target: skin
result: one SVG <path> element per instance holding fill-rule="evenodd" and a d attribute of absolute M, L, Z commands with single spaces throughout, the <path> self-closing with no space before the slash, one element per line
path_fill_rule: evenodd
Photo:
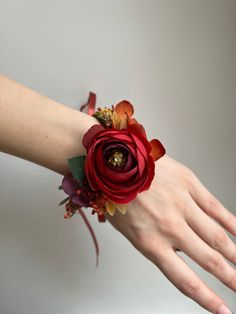
<path fill-rule="evenodd" d="M 236 246 L 228 236 L 225 229 L 236 236 L 236 217 L 223 206 L 204 186 L 190 169 L 166 155 L 156 162 L 156 174 L 150 189 L 142 193 L 131 203 L 125 216 L 123 216 L 118 212 L 115 216 L 108 218 L 112 225 L 124 235 L 134 246 L 138 250 L 158 267 L 169 280 L 184 294 L 212 313 L 216 313 L 220 305 L 224 303 L 223 299 L 202 281 L 177 253 L 181 250 L 207 271 L 211 273 L 224 284 L 236 292 L 236 270 L 229 265 L 226 260 L 236 264 Z"/>
<path fill-rule="evenodd" d="M 227 260 L 236 265 L 236 246 L 228 236 L 226 230 L 236 237 L 236 217 L 222 205 L 216 197 L 212 195 L 189 168 L 166 155 L 156 162 L 156 175 L 149 190 L 139 194 L 135 200 L 129 204 L 127 213 L 124 217 L 117 211 L 113 217 L 107 216 L 109 222 L 129 240 L 139 252 L 156 265 L 163 273 L 183 294 L 192 299 L 205 309 L 213 313 L 220 313 L 216 311 L 225 301 L 202 281 L 177 253 L 181 250 L 207 271 L 211 273 L 225 285 L 236 292 L 236 270 L 228 264 Z M 35 91 L 16 82 L 1 74 L 0 79 L 0 151 L 28 160 L 63 175 L 69 172 L 67 161 L 69 157 L 85 154 L 85 150 L 81 143 L 83 135 L 93 124 L 98 123 L 96 119 L 46 97 Z"/>

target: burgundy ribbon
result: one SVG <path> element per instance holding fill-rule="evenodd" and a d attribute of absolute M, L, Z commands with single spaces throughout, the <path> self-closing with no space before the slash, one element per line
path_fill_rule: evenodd
<path fill-rule="evenodd" d="M 79 212 L 83 219 L 86 225 L 87 226 L 93 240 L 96 252 L 96 267 L 98 267 L 99 255 L 99 245 L 95 234 L 92 227 L 87 218 L 85 214 L 82 209 L 81 207 L 79 210 Z M 87 108 L 87 114 L 92 115 L 93 115 L 95 111 L 96 101 L 96 94 L 90 91 L 89 96 L 87 103 L 83 105 L 79 108 L 82 113 L 84 109 Z M 100 219 L 99 215 L 98 214 L 98 219 L 100 222 L 105 220 Z"/>
<path fill-rule="evenodd" d="M 80 109 L 81 113 L 86 107 L 88 107 L 87 114 L 92 115 L 93 115 L 95 111 L 96 99 L 96 94 L 92 92 L 91 93 L 90 91 L 89 96 L 87 103 L 81 106 Z"/>
<path fill-rule="evenodd" d="M 91 116 L 93 115 L 95 111 L 96 101 L 96 94 L 90 91 L 89 96 L 87 103 L 83 105 L 80 107 L 80 111 L 83 112 L 83 111 L 87 106 L 87 114 L 91 115 Z M 105 222 L 106 220 L 105 216 L 98 215 L 98 221 L 101 222 Z"/>

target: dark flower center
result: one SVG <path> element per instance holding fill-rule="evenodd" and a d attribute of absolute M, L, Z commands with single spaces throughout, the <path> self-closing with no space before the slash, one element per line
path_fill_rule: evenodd
<path fill-rule="evenodd" d="M 108 158 L 108 162 L 114 167 L 121 167 L 125 165 L 127 161 L 127 151 L 120 149 L 122 148 L 117 148 L 112 150 L 111 150 Z"/>

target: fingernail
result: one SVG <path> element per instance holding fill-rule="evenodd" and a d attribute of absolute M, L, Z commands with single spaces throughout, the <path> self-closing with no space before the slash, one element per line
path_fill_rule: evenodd
<path fill-rule="evenodd" d="M 216 314 L 233 314 L 232 311 L 225 305 L 223 304 L 217 309 Z"/>

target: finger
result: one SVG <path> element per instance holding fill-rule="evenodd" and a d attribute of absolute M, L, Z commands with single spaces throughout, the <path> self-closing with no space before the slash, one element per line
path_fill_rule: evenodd
<path fill-rule="evenodd" d="M 205 270 L 211 273 L 223 283 L 234 291 L 236 292 L 236 270 L 227 263 L 221 254 L 212 248 L 205 242 L 191 229 L 187 223 L 185 223 L 184 232 L 179 232 L 175 239 L 172 239 L 173 244 L 196 262 Z"/>
<path fill-rule="evenodd" d="M 230 261 L 236 265 L 236 246 L 233 241 L 229 238 L 227 234 L 222 227 L 217 224 L 214 220 L 201 210 L 197 204 L 189 197 L 188 203 L 190 203 L 186 209 L 185 217 L 186 221 L 193 231 L 202 239 L 207 243 L 214 249 L 218 251 L 225 257 Z"/>
<path fill-rule="evenodd" d="M 157 266 L 169 280 L 173 283 L 176 288 L 180 290 L 183 294 L 192 299 L 205 309 L 213 313 L 215 313 L 220 306 L 224 301 L 211 289 L 206 285 L 186 263 L 183 258 L 175 253 L 173 249 L 168 249 L 166 253 L 158 256 Z"/>
<path fill-rule="evenodd" d="M 211 193 L 207 190 L 207 189 L 198 178 L 194 175 L 190 183 L 189 188 L 189 192 L 192 197 L 201 209 L 202 208 L 205 213 L 212 217 L 217 221 L 230 232 L 235 236 L 236 236 L 236 217 L 222 205 L 218 199 Z"/>

